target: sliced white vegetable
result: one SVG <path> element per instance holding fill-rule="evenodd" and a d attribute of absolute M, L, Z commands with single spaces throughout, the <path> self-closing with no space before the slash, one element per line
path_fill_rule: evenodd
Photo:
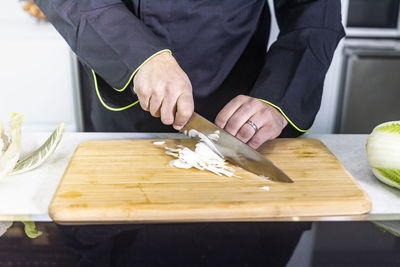
<path fill-rule="evenodd" d="M 270 191 L 270 187 L 268 186 L 264 186 L 262 187 L 259 188 L 265 191 Z"/>
<path fill-rule="evenodd" d="M 178 159 L 174 160 L 173 160 L 169 162 L 169 164 L 171 167 L 175 167 L 179 168 L 188 169 L 192 167 L 192 166 Z"/>
<path fill-rule="evenodd" d="M 21 131 L 21 127 L 24 115 L 13 113 L 10 122 L 10 143 L 7 148 L 1 156 L 0 159 L 0 179 L 3 179 L 9 175 L 14 168 L 17 162 L 20 155 Z"/>
<path fill-rule="evenodd" d="M 202 133 L 197 131 L 198 130 L 192 129 L 190 131 L 189 129 L 188 136 L 191 137 L 196 137 L 198 136 L 201 142 L 203 142 L 211 149 L 216 153 L 222 158 L 223 158 L 222 154 L 219 151 L 214 144 L 207 136 Z"/>
<path fill-rule="evenodd" d="M 195 152 L 208 160 L 212 161 L 221 162 L 221 163 L 225 162 L 225 160 L 215 153 L 209 146 L 202 142 L 200 142 L 196 144 Z"/>
<path fill-rule="evenodd" d="M 65 123 L 61 122 L 56 129 L 44 143 L 36 150 L 23 159 L 17 162 L 11 174 L 11 175 L 18 174 L 28 171 L 32 170 L 32 169 L 36 168 L 45 162 L 54 152 L 61 140 L 65 129 Z"/>
<path fill-rule="evenodd" d="M 165 144 L 165 141 L 154 141 L 153 144 L 157 145 L 161 145 Z"/>
<path fill-rule="evenodd" d="M 260 176 L 259 174 L 260 177 L 265 179 L 270 180 L 270 178 L 261 174 Z"/>
<path fill-rule="evenodd" d="M 182 149 L 178 148 L 175 148 L 165 147 L 165 149 L 171 152 L 178 152 Z"/>
<path fill-rule="evenodd" d="M 174 167 L 187 169 L 192 167 L 196 168 L 200 170 L 207 170 L 221 176 L 224 175 L 230 177 L 239 177 L 234 175 L 234 169 L 226 165 L 226 161 L 222 158 L 216 153 L 201 139 L 199 143 L 196 144 L 194 151 L 184 146 L 178 144 L 176 148 L 165 147 L 166 151 L 165 154 L 178 158 L 169 162 L 169 165 Z"/>
<path fill-rule="evenodd" d="M 179 155 L 178 153 L 174 153 L 170 151 L 166 151 L 165 154 L 176 157 L 177 157 L 178 159 Z"/>
<path fill-rule="evenodd" d="M 400 189 L 400 121 L 394 121 L 381 124 L 374 128 L 368 139 L 366 148 L 367 152 L 368 160 L 372 168 L 372 171 L 379 180 L 389 185 Z"/>
<path fill-rule="evenodd" d="M 221 131 L 217 130 L 213 133 L 208 135 L 208 137 L 209 139 L 214 141 L 218 141 L 220 136 L 220 132 Z"/>

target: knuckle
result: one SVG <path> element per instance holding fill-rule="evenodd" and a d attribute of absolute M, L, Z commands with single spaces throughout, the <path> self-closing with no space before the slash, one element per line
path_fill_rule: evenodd
<path fill-rule="evenodd" d="M 229 131 L 234 131 L 240 127 L 239 123 L 236 121 L 229 121 L 226 126 L 226 129 Z"/>
<path fill-rule="evenodd" d="M 245 95 L 239 94 L 241 95 L 239 95 L 236 97 L 234 98 L 240 101 L 244 100 L 246 98 Z"/>
<path fill-rule="evenodd" d="M 188 77 L 186 80 L 182 80 L 182 87 L 183 87 L 190 90 L 190 91 L 192 90 L 192 86 L 190 81 Z"/>
<path fill-rule="evenodd" d="M 252 142 L 254 142 L 254 143 L 259 145 L 265 142 L 268 138 L 266 137 L 269 137 L 265 134 L 258 134 L 260 135 L 256 135 L 252 138 Z"/>
<path fill-rule="evenodd" d="M 148 107 L 149 103 L 149 98 L 148 96 L 138 95 L 138 98 L 140 102 L 144 105 L 147 105 Z"/>
<path fill-rule="evenodd" d="M 268 129 L 268 133 L 270 133 L 275 130 L 275 126 L 276 127 L 272 121 L 271 120 L 267 120 L 263 125 L 263 127 L 267 127 Z M 266 134 L 267 133 L 263 134 L 266 135 Z"/>
<path fill-rule="evenodd" d="M 258 147 L 264 142 L 261 138 L 257 137 L 253 137 L 253 138 L 250 143 L 252 146 L 257 147 Z"/>
<path fill-rule="evenodd" d="M 220 125 L 224 124 L 225 120 L 221 115 L 218 115 L 215 120 L 215 123 L 220 126 Z"/>
<path fill-rule="evenodd" d="M 282 120 L 282 129 L 286 127 L 288 125 L 288 121 L 284 118 Z"/>
<path fill-rule="evenodd" d="M 191 93 L 189 94 L 192 94 L 193 89 L 190 81 L 186 81 L 188 82 L 184 82 L 184 87 L 183 87 L 184 89 Z"/>
<path fill-rule="evenodd" d="M 263 106 L 261 101 L 260 101 L 256 98 L 250 98 L 249 102 L 251 103 L 249 104 L 256 106 L 256 107 L 260 107 Z"/>
<path fill-rule="evenodd" d="M 267 109 L 263 109 L 262 112 L 263 116 L 266 118 L 271 118 L 272 116 L 271 110 Z"/>
<path fill-rule="evenodd" d="M 165 88 L 165 93 L 166 95 L 171 97 L 176 96 L 177 90 L 175 90 L 175 88 L 170 86 Z"/>
<path fill-rule="evenodd" d="M 281 133 L 281 131 L 275 131 L 273 135 L 272 134 L 271 139 L 274 139 L 278 137 Z"/>
<path fill-rule="evenodd" d="M 249 129 L 242 127 L 242 128 L 238 133 L 237 135 L 239 138 L 248 140 L 253 136 L 253 132 Z"/>
<path fill-rule="evenodd" d="M 278 127 L 277 125 L 273 131 L 273 138 L 275 138 L 279 136 L 281 134 L 284 127 Z"/>
<path fill-rule="evenodd" d="M 164 93 L 165 89 L 165 87 L 155 86 L 157 87 L 154 87 L 151 91 L 151 93 L 152 97 L 159 98 L 161 98 Z"/>
<path fill-rule="evenodd" d="M 191 110 L 192 109 L 185 109 L 181 111 L 180 114 L 183 119 L 186 119 L 190 117 L 192 113 Z"/>
<path fill-rule="evenodd" d="M 251 104 L 251 103 L 247 103 L 243 105 L 242 106 L 243 110 L 247 113 L 248 113 L 254 110 L 255 109 L 254 105 Z"/>
<path fill-rule="evenodd" d="M 172 94 L 176 92 L 176 85 L 172 83 L 167 83 L 166 87 L 165 85 L 165 90 L 166 94 Z"/>
<path fill-rule="evenodd" d="M 141 89 L 140 87 L 136 92 L 137 95 L 142 97 L 146 99 L 148 99 L 149 98 L 151 94 L 150 95 L 150 91 Z"/>
<path fill-rule="evenodd" d="M 151 97 L 155 99 L 159 99 L 161 97 L 161 93 L 160 90 L 153 90 L 151 96 Z"/>

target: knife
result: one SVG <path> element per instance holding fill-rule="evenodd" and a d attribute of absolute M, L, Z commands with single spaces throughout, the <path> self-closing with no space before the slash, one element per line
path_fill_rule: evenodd
<path fill-rule="evenodd" d="M 235 137 L 196 113 L 193 113 L 193 115 L 184 127 L 179 131 L 186 134 L 193 129 L 207 136 L 216 132 L 219 131 L 219 136 L 218 140 L 209 139 L 218 151 L 215 151 L 223 156 L 228 161 L 246 170 L 266 179 L 278 182 L 293 183 L 293 181 L 279 168 L 271 161 L 263 155 L 252 148 Z M 199 138 L 196 135 L 193 139 L 199 142 Z"/>

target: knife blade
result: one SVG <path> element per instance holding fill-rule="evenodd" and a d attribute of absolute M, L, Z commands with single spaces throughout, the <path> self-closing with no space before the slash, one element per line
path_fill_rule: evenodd
<path fill-rule="evenodd" d="M 219 131 L 219 136 L 218 140 L 209 139 L 215 146 L 219 153 L 228 161 L 246 170 L 266 179 L 278 182 L 293 183 L 289 176 L 287 175 L 270 160 L 266 157 L 238 139 L 206 119 L 195 112 L 184 127 L 179 131 L 186 134 L 193 129 L 207 136 L 216 132 Z M 197 140 L 199 142 L 199 137 L 191 137 Z"/>

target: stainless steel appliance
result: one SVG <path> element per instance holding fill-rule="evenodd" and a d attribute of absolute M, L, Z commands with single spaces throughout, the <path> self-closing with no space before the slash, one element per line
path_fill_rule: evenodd
<path fill-rule="evenodd" d="M 357 37 L 385 37 L 387 38 L 400 37 L 400 0 L 348 0 L 347 34 L 348 36 Z"/>
<path fill-rule="evenodd" d="M 370 133 L 375 126 L 385 121 L 400 120 L 400 42 L 393 40 L 346 40 L 344 51 L 344 63 L 341 81 L 341 99 L 337 118 L 336 133 L 344 133 L 365 134 Z"/>

